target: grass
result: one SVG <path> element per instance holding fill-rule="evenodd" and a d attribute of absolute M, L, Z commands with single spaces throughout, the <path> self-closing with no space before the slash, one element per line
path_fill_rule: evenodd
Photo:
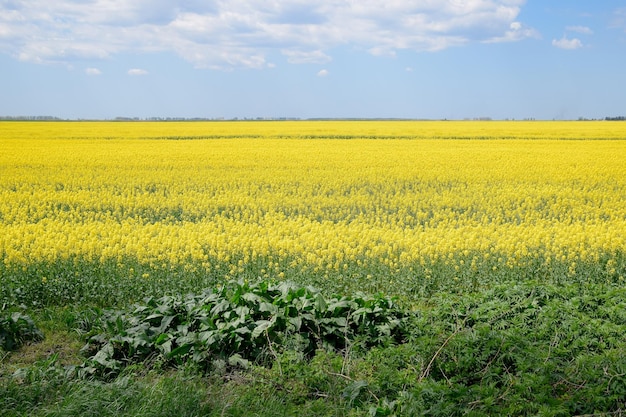
<path fill-rule="evenodd" d="M 98 322 L 103 310 L 83 306 L 53 307 L 28 311 L 46 336 L 44 341 L 27 345 L 5 356 L 0 367 L 0 414 L 10 416 L 93 415 L 152 416 L 170 415 L 245 416 L 286 416 L 497 415 L 622 415 L 626 407 L 626 339 L 626 289 L 614 285 L 573 283 L 557 285 L 529 281 L 515 285 L 502 285 L 480 292 L 459 295 L 440 293 L 404 309 L 410 316 L 404 341 L 371 347 L 358 338 L 340 349 L 318 350 L 308 359 L 296 350 L 276 348 L 272 363 L 252 363 L 247 367 L 214 367 L 209 371 L 187 360 L 174 366 L 150 361 L 130 365 L 111 380 L 79 377 L 74 366 L 84 360 L 78 351 L 88 336 L 100 332 Z"/>

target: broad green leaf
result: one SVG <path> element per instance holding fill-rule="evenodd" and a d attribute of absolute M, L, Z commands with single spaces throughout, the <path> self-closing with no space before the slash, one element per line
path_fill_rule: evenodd
<path fill-rule="evenodd" d="M 250 361 L 249 361 L 241 356 L 241 355 L 237 353 L 235 354 L 234 354 L 228 358 L 228 364 L 232 366 L 239 366 L 243 368 L 248 368 L 250 365 Z"/>
<path fill-rule="evenodd" d="M 150 321 L 154 319 L 163 317 L 163 314 L 159 313 L 153 313 L 145 318 L 144 321 Z"/>
<path fill-rule="evenodd" d="M 293 329 L 297 332 L 300 331 L 300 330 L 302 326 L 302 318 L 299 316 L 295 316 L 297 317 L 292 317 L 288 319 L 288 322 L 295 328 Z"/>
<path fill-rule="evenodd" d="M 278 306 L 275 305 L 270 303 L 265 302 L 261 302 L 259 306 L 259 311 L 262 312 L 267 312 L 271 314 L 269 315 L 273 315 L 278 313 Z"/>
<path fill-rule="evenodd" d="M 262 301 L 264 299 L 263 298 L 256 294 L 251 292 L 248 292 L 244 294 L 243 293 L 242 298 L 245 300 L 252 303 L 258 303 Z"/>
<path fill-rule="evenodd" d="M 327 305 L 326 301 L 322 295 L 318 293 L 315 299 L 315 307 L 318 312 L 322 312 L 326 310 L 327 310 Z"/>
<path fill-rule="evenodd" d="M 272 321 L 266 320 L 260 320 L 256 322 L 255 323 L 256 326 L 252 332 L 251 337 L 252 340 L 258 338 L 261 334 L 272 326 Z"/>
<path fill-rule="evenodd" d="M 332 318 L 327 318 L 320 320 L 320 323 L 333 325 L 334 326 L 340 328 L 346 327 L 347 323 L 347 321 L 345 317 L 330 317 Z"/>
<path fill-rule="evenodd" d="M 352 307 L 352 303 L 347 300 L 342 299 L 342 300 L 335 301 L 328 305 L 328 309 L 329 311 L 334 312 L 339 309 L 343 309 Z"/>
<path fill-rule="evenodd" d="M 194 345 L 190 343 L 188 344 L 182 345 L 172 350 L 168 356 L 168 358 L 174 358 L 185 355 L 186 354 L 190 351 L 193 346 Z"/>
<path fill-rule="evenodd" d="M 212 314 L 216 315 L 228 310 L 230 307 L 230 302 L 227 300 L 222 299 L 219 303 L 217 303 L 211 310 L 211 314 Z"/>
<path fill-rule="evenodd" d="M 154 340 L 154 344 L 158 346 L 170 338 L 170 335 L 166 333 L 162 333 Z"/>
<path fill-rule="evenodd" d="M 250 313 L 250 308 L 246 306 L 239 306 L 235 308 L 235 312 L 240 318 L 241 319 L 245 319 Z"/>
<path fill-rule="evenodd" d="M 164 355 L 169 356 L 170 352 L 171 354 L 172 346 L 172 339 L 168 340 L 161 345 L 161 350 Z"/>
<path fill-rule="evenodd" d="M 170 323 L 174 320 L 175 316 L 164 316 L 159 327 L 159 332 L 165 332 L 165 330 L 169 327 Z"/>
<path fill-rule="evenodd" d="M 218 335 L 218 332 L 214 330 L 210 330 L 208 331 L 200 332 L 198 335 L 198 339 L 205 345 L 210 348 L 211 347 L 220 339 Z"/>
<path fill-rule="evenodd" d="M 236 332 L 239 334 L 246 334 L 251 333 L 251 330 L 246 326 L 239 326 L 239 327 L 235 329 L 235 333 Z"/>
<path fill-rule="evenodd" d="M 344 390 L 342 394 L 343 397 L 348 399 L 350 402 L 354 402 L 357 398 L 363 389 L 368 387 L 368 382 L 361 380 L 355 381 L 348 385 Z"/>

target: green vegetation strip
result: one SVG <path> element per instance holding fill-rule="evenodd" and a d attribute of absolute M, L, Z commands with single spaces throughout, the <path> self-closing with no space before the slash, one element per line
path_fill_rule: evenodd
<path fill-rule="evenodd" d="M 107 311 L 86 308 L 62 313 L 65 323 L 86 342 L 84 363 L 73 366 L 61 366 L 55 356 L 0 375 L 0 409 L 3 415 L 85 415 L 98 410 L 98 415 L 170 415 L 174 406 L 181 410 L 177 415 L 336 415 L 340 416 L 475 415 L 544 415 L 548 416 L 623 415 L 626 405 L 626 288 L 597 284 L 565 284 L 561 286 L 530 282 L 514 285 L 498 286 L 484 292 L 465 295 L 440 294 L 423 301 L 411 309 L 401 308 L 384 295 L 328 297 L 311 288 L 265 281 L 258 283 L 232 282 L 211 291 L 184 297 L 150 298 L 130 309 Z"/>

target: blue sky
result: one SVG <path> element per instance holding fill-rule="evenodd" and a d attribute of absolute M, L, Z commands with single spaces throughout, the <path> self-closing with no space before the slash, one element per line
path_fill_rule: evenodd
<path fill-rule="evenodd" d="M 379 117 L 453 119 L 482 117 L 503 118 L 570 119 L 626 115 L 626 5 L 620 1 L 541 0 L 285 0 L 0 0 L 0 116 L 49 115 L 63 118 L 168 117 L 248 118 L 265 117 Z"/>

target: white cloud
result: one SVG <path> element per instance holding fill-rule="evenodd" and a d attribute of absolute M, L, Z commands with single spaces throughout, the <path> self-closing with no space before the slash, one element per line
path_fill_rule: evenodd
<path fill-rule="evenodd" d="M 329 75 L 329 71 L 325 69 L 321 69 L 317 74 L 318 77 L 325 77 Z"/>
<path fill-rule="evenodd" d="M 579 34 L 591 35 L 593 34 L 593 30 L 587 27 L 583 26 L 569 26 L 565 28 L 567 31 L 581 33 Z"/>
<path fill-rule="evenodd" d="M 372 55 L 377 56 L 381 56 L 396 57 L 396 51 L 391 47 L 386 47 L 382 46 L 384 47 L 374 47 L 369 49 L 368 52 Z"/>
<path fill-rule="evenodd" d="M 540 34 L 534 28 L 528 27 L 517 21 L 512 21 L 509 26 L 509 29 L 505 31 L 503 35 L 498 36 L 488 39 L 483 42 L 488 43 L 497 43 L 518 41 L 523 39 L 530 38 L 539 38 Z"/>
<path fill-rule="evenodd" d="M 87 68 L 85 71 L 86 74 L 89 75 L 95 75 L 93 76 L 101 75 L 102 73 L 99 69 L 95 68 Z"/>
<path fill-rule="evenodd" d="M 557 40 L 558 39 L 553 39 L 552 44 L 554 46 L 561 49 L 572 50 L 578 49 L 583 47 L 582 43 L 579 39 L 575 38 L 569 39 L 565 36 L 564 35 L 561 39 Z"/>
<path fill-rule="evenodd" d="M 622 28 L 626 33 L 626 7 L 622 8 L 619 8 L 613 11 L 613 16 L 610 24 L 612 28 Z"/>
<path fill-rule="evenodd" d="M 321 64 L 329 62 L 333 59 L 323 52 L 319 50 L 306 52 L 302 51 L 292 50 L 283 50 L 282 54 L 288 57 L 288 63 L 312 63 Z"/>
<path fill-rule="evenodd" d="M 198 67 L 217 68 L 249 67 L 256 68 L 269 67 L 266 58 L 272 51 L 281 51 L 290 63 L 324 63 L 330 61 L 329 51 L 336 47 L 347 46 L 377 55 L 393 56 L 396 50 L 433 51 L 475 42 L 510 42 L 538 35 L 535 31 L 517 20 L 525 0 L 361 0 L 321 0 L 314 2 L 299 0 L 218 0 L 211 2 L 196 0 L 81 0 L 13 0 L 0 2 L 0 51 L 27 61 L 44 63 L 65 62 L 86 58 L 106 58 L 122 53 L 174 52 Z"/>
<path fill-rule="evenodd" d="M 147 73 L 149 72 L 143 69 L 135 69 L 137 68 L 128 70 L 128 75 L 135 76 L 141 76 L 149 74 Z"/>

